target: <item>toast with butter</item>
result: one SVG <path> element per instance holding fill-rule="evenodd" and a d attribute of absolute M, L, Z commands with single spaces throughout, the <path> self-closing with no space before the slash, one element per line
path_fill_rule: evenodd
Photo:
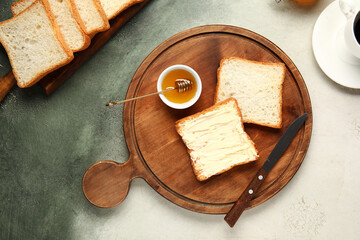
<path fill-rule="evenodd" d="M 218 80 L 215 97 L 215 103 L 231 97 L 233 97 L 237 99 L 243 118 L 243 122 L 256 124 L 275 128 L 281 128 L 282 124 L 282 89 L 285 76 L 285 65 L 282 63 L 270 63 L 251 61 L 239 58 L 232 57 L 230 58 L 226 58 L 221 60 L 217 75 Z"/>
<path fill-rule="evenodd" d="M 217 175 L 229 170 L 235 166 L 245 164 L 258 159 L 258 152 L 254 143 L 244 130 L 241 113 L 235 98 L 230 98 L 215 105 L 196 114 L 184 118 L 176 122 L 176 129 L 186 146 L 190 155 L 192 167 L 196 177 L 200 181 L 204 181 L 215 175 Z"/>

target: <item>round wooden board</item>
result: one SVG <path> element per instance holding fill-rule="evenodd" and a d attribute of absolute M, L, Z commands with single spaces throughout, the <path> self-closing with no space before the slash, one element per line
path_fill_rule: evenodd
<path fill-rule="evenodd" d="M 312 127 L 312 112 L 310 99 L 306 86 L 300 73 L 288 56 L 269 40 L 253 32 L 239 27 L 219 25 L 211 25 L 193 28 L 180 33 L 168 39 L 151 52 L 139 67 L 130 84 L 126 98 L 135 97 L 156 91 L 156 82 L 161 72 L 169 66 L 176 64 L 185 64 L 196 70 L 202 79 L 203 91 L 198 103 L 186 110 L 175 110 L 168 107 L 156 96 L 150 97 L 127 103 L 124 108 L 124 131 L 133 167 L 133 174 L 128 178 L 142 177 L 159 193 L 174 203 L 190 210 L 206 213 L 227 213 L 231 207 L 262 165 L 287 127 L 299 116 L 306 112 L 310 115 L 303 128 L 301 129 L 289 147 L 272 170 L 250 203 L 250 208 L 262 203 L 274 195 L 284 187 L 294 175 L 302 163 L 309 145 Z M 179 119 L 198 112 L 213 105 L 217 76 L 217 70 L 221 59 L 227 57 L 239 57 L 251 60 L 270 62 L 283 62 L 286 66 L 286 74 L 283 89 L 283 107 L 282 111 L 283 125 L 282 129 L 274 129 L 251 124 L 244 124 L 245 130 L 255 143 L 259 151 L 260 158 L 256 162 L 236 167 L 225 173 L 215 176 L 204 182 L 199 182 L 195 177 L 186 148 L 175 128 L 175 122 Z"/>

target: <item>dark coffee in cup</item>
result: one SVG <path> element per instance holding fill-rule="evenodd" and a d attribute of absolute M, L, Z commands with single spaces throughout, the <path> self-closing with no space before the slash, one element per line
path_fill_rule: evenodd
<path fill-rule="evenodd" d="M 349 53 L 359 59 L 360 59 L 360 9 L 356 11 L 356 14 L 351 15 L 351 17 L 347 19 L 347 21 L 344 28 L 344 42 L 347 49 Z"/>
<path fill-rule="evenodd" d="M 360 19 L 359 17 L 354 25 L 354 31 L 355 37 L 357 41 L 359 44 L 360 46 Z"/>

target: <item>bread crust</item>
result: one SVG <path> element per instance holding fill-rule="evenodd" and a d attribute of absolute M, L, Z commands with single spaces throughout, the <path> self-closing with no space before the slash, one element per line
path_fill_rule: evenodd
<path fill-rule="evenodd" d="M 70 6 L 70 7 L 72 10 L 73 16 L 74 14 L 76 21 L 77 19 L 78 24 L 83 31 L 88 35 L 90 36 L 91 34 L 91 33 L 89 34 L 89 33 L 86 29 L 84 22 L 82 20 L 80 15 L 78 11 L 75 3 L 74 0 L 69 0 Z"/>
<path fill-rule="evenodd" d="M 98 28 L 94 29 L 91 31 L 87 31 L 86 27 L 83 21 L 75 3 L 74 0 L 69 0 L 70 4 L 71 7 L 76 20 L 77 20 L 80 27 L 84 32 L 92 38 L 96 33 L 108 30 L 110 27 L 110 25 L 105 13 L 99 1 L 100 0 L 92 0 L 94 4 L 96 9 L 97 9 L 99 14 L 103 21 L 103 27 Z"/>
<path fill-rule="evenodd" d="M 15 16 L 17 15 L 14 10 L 15 7 L 16 9 L 16 5 L 17 5 L 25 1 L 26 0 L 19 0 L 19 1 L 12 3 L 10 7 L 11 11 L 14 17 Z"/>
<path fill-rule="evenodd" d="M 70 11 L 72 16 L 75 20 L 77 23 L 77 27 L 78 29 L 81 33 L 83 37 L 83 46 L 77 49 L 73 49 L 74 52 L 78 52 L 86 49 L 90 46 L 91 42 L 91 39 L 81 27 L 79 23 L 80 20 L 79 20 L 78 16 L 74 13 L 74 9 L 71 6 L 70 0 L 64 0 L 68 3 Z"/>
<path fill-rule="evenodd" d="M 104 27 L 99 31 L 104 31 L 109 29 L 110 27 L 110 25 L 106 15 L 101 5 L 100 0 L 93 0 L 94 3 L 99 12 L 101 17 L 104 22 Z"/>
<path fill-rule="evenodd" d="M 11 4 L 10 7 L 11 11 L 14 17 L 15 16 L 16 16 L 15 12 L 14 11 L 14 7 L 15 9 L 16 5 L 21 4 L 19 3 L 23 1 L 24 0 L 20 0 L 18 1 L 17 1 Z"/>
<path fill-rule="evenodd" d="M 235 167 L 236 166 L 242 165 L 250 162 L 255 161 L 259 158 L 259 154 L 255 144 L 244 130 L 241 111 L 235 98 L 232 97 L 217 103 L 214 105 L 202 111 L 190 116 L 188 116 L 179 120 L 175 122 L 176 131 L 180 134 L 178 135 L 182 136 L 182 129 L 180 125 L 185 122 L 189 120 L 191 120 L 200 116 L 208 112 L 215 110 L 223 105 L 227 104 L 229 102 L 234 101 L 238 115 L 241 119 L 241 127 L 244 132 L 245 133 L 247 138 L 251 143 L 254 147 L 256 152 L 256 156 L 255 159 L 244 162 L 234 164 L 225 169 L 222 170 L 211 176 L 207 177 L 203 176 L 195 167 L 195 162 L 198 160 L 192 158 L 191 155 L 192 150 L 187 147 L 186 142 L 182 139 L 186 147 L 191 159 L 191 164 L 196 177 L 198 181 L 204 181 L 212 177 L 213 176 L 221 174 Z"/>
<path fill-rule="evenodd" d="M 48 5 L 42 0 L 37 0 L 32 4 L 25 10 L 19 14 L 8 20 L 1 22 L 0 26 L 15 19 L 19 17 L 23 14 L 29 9 L 33 6 L 37 4 L 42 4 L 49 19 L 52 26 L 52 29 L 56 37 L 60 44 L 60 45 L 68 56 L 68 58 L 49 69 L 41 72 L 31 80 L 24 84 L 20 82 L 19 76 L 13 67 L 13 72 L 14 76 L 17 81 L 17 85 L 21 88 L 31 87 L 45 76 L 51 72 L 67 64 L 72 61 L 74 57 L 73 53 L 70 49 L 65 42 L 53 15 Z M 13 65 L 13 61 L 11 52 L 10 48 L 6 45 L 0 34 L 0 41 L 8 54 L 11 65 Z"/>
<path fill-rule="evenodd" d="M 283 85 L 285 77 L 286 68 L 284 63 L 278 62 L 280 63 L 264 62 L 260 62 L 246 59 L 238 57 L 228 57 L 221 59 L 220 64 L 217 70 L 217 84 L 215 92 L 214 103 L 215 104 L 219 101 L 218 98 L 221 78 L 220 80 L 220 74 L 224 61 L 229 60 L 239 60 L 246 61 L 246 62 L 259 64 L 266 65 L 280 65 L 284 68 L 282 79 L 280 86 L 280 90 L 281 94 L 283 90 Z M 282 105 L 283 105 L 282 101 L 282 97 L 281 97 L 279 102 L 280 106 L 279 114 L 280 118 L 280 121 L 278 125 L 260 123 L 253 121 L 252 121 L 247 120 L 243 122 L 250 123 L 273 128 L 281 128 L 282 126 Z"/>
<path fill-rule="evenodd" d="M 87 35 L 79 25 L 77 17 L 74 13 L 69 1 L 70 0 L 63 0 L 66 1 L 68 3 L 69 9 L 71 13 L 71 16 L 75 19 L 77 28 L 81 34 L 83 38 L 83 45 L 80 47 L 76 49 L 70 49 L 74 52 L 82 51 L 83 50 L 90 46 L 91 41 L 90 37 Z M 14 10 L 15 6 L 23 2 L 28 1 L 26 0 L 20 0 L 11 4 L 11 9 L 13 16 L 15 16 L 17 15 Z M 47 2 L 47 6 L 48 6 L 51 12 L 52 12 L 49 0 L 43 0 Z"/>
<path fill-rule="evenodd" d="M 130 0 L 119 9 L 114 13 L 110 16 L 109 15 L 108 20 L 110 20 L 114 18 L 122 12 L 128 8 L 138 3 L 140 3 L 144 1 L 142 0 Z M 112 0 L 114 1 L 116 0 Z"/>

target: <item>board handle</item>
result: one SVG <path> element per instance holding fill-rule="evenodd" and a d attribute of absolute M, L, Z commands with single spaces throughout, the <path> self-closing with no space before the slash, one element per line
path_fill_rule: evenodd
<path fill-rule="evenodd" d="M 234 226 L 239 218 L 243 212 L 249 205 L 249 203 L 253 197 L 268 174 L 269 173 L 262 168 L 260 168 L 260 169 L 241 195 L 230 210 L 226 215 L 224 219 L 229 225 L 230 227 L 234 227 Z"/>
<path fill-rule="evenodd" d="M 94 205 L 98 207 L 107 208 L 113 207 L 119 204 L 124 200 L 127 195 L 129 188 L 130 183 L 133 179 L 137 177 L 137 169 L 134 163 L 134 160 L 131 155 L 126 163 L 120 164 L 114 161 L 109 161 L 107 160 L 98 162 L 89 167 L 85 173 L 83 179 L 83 191 L 86 198 Z"/>
<path fill-rule="evenodd" d="M 14 76 L 12 71 L 10 71 L 2 77 L 0 79 L 0 102 L 2 102 L 2 101 L 12 88 L 16 83 L 16 80 Z"/>

